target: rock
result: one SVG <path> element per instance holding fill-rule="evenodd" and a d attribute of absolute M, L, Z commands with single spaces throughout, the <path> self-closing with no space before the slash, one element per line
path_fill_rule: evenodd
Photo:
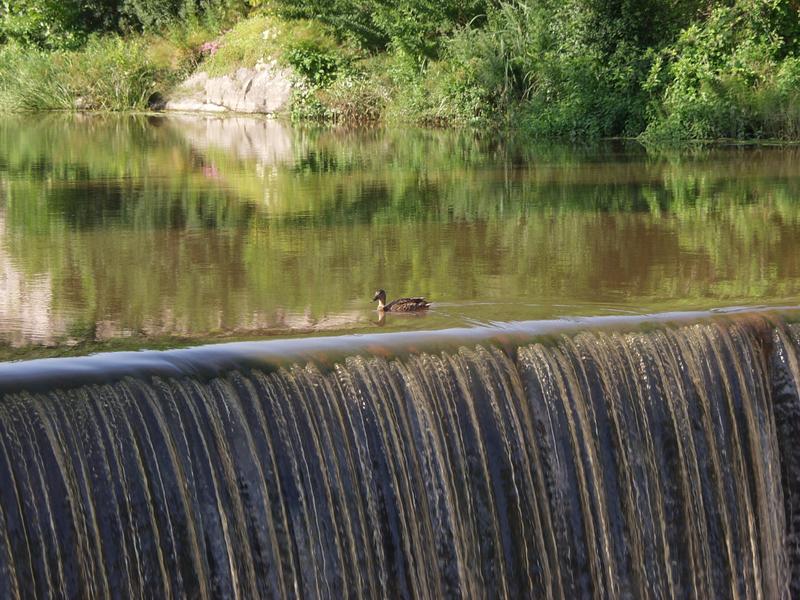
<path fill-rule="evenodd" d="M 198 72 L 182 83 L 165 103 L 165 109 L 171 111 L 208 112 L 223 112 L 256 113 L 273 115 L 285 111 L 288 107 L 295 79 L 291 70 L 282 68 L 274 62 L 262 63 L 253 68 L 239 68 L 235 74 L 218 77 L 210 77 L 206 72 Z"/>

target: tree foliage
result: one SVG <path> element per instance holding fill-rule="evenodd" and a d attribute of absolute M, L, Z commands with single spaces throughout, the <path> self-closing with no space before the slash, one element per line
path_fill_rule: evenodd
<path fill-rule="evenodd" d="M 449 34 L 485 16 L 492 0 L 400 0 L 396 2 L 386 2 L 382 0 L 273 0 L 270 4 L 279 14 L 287 18 L 317 19 L 334 29 L 338 34 L 356 39 L 369 49 L 379 50 L 389 48 L 400 50 L 419 60 L 429 59 L 437 56 Z M 268 4 L 257 0 L 256 4 Z"/>
<path fill-rule="evenodd" d="M 797 137 L 800 132 L 800 59 L 795 54 L 798 30 L 797 9 L 789 2 L 765 2 L 741 1 L 729 6 L 720 6 L 713 9 L 704 20 L 693 23 L 682 31 L 675 42 L 663 49 L 654 62 L 644 87 L 650 95 L 650 116 L 646 134 L 651 138 Z"/>
<path fill-rule="evenodd" d="M 0 39 L 11 40 L 27 45 L 34 45 L 46 48 L 56 48 L 73 47 L 78 46 L 88 33 L 99 30 L 106 30 L 114 26 L 118 18 L 118 0 L 3 0 L 0 4 Z"/>
<path fill-rule="evenodd" d="M 0 0 L 0 41 L 14 41 L 23 45 L 51 49 L 75 48 L 83 44 L 90 34 L 125 31 L 129 29 L 152 30 L 163 28 L 176 21 L 198 18 L 209 18 L 223 20 L 237 14 L 245 14 L 248 4 L 245 0 Z"/>

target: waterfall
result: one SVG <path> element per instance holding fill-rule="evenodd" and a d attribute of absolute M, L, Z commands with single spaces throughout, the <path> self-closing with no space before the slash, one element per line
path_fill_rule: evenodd
<path fill-rule="evenodd" d="M 385 353 L 369 348 L 330 360 L 234 362 L 211 373 L 173 371 L 114 373 L 59 387 L 43 376 L 5 390 L 0 398 L 0 598 L 229 598 L 310 597 L 314 598 L 591 597 L 787 598 L 800 589 L 800 472 L 799 327 L 755 316 L 625 331 L 603 330 L 551 334 L 522 341 L 447 343 L 443 349 Z"/>

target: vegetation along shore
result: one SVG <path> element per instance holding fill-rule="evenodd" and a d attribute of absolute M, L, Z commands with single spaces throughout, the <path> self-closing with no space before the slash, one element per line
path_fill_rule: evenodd
<path fill-rule="evenodd" d="M 400 0 L 390 3 L 372 0 L 5 0 L 0 2 L 0 109 L 7 111 L 59 110 L 141 110 L 161 106 L 180 84 L 198 70 L 212 77 L 266 64 L 292 73 L 291 96 L 285 110 L 292 118 L 345 123 L 383 121 L 428 125 L 514 128 L 532 136 L 580 139 L 623 135 L 653 141 L 727 139 L 800 139 L 800 4 L 787 0 L 544 0 L 536 2 L 500 2 L 488 0 Z"/>

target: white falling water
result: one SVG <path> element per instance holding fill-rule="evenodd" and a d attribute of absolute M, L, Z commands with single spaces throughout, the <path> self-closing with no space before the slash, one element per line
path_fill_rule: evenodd
<path fill-rule="evenodd" d="M 537 597 L 546 598 L 788 598 L 799 567 L 796 536 L 800 477 L 798 371 L 798 330 L 778 322 L 731 320 L 635 333 L 588 332 L 503 348 L 489 344 L 387 358 L 357 355 L 329 365 L 302 363 L 289 367 L 240 368 L 216 376 L 128 377 L 66 389 L 8 393 L 0 399 L 0 598 L 235 598 Z"/>

